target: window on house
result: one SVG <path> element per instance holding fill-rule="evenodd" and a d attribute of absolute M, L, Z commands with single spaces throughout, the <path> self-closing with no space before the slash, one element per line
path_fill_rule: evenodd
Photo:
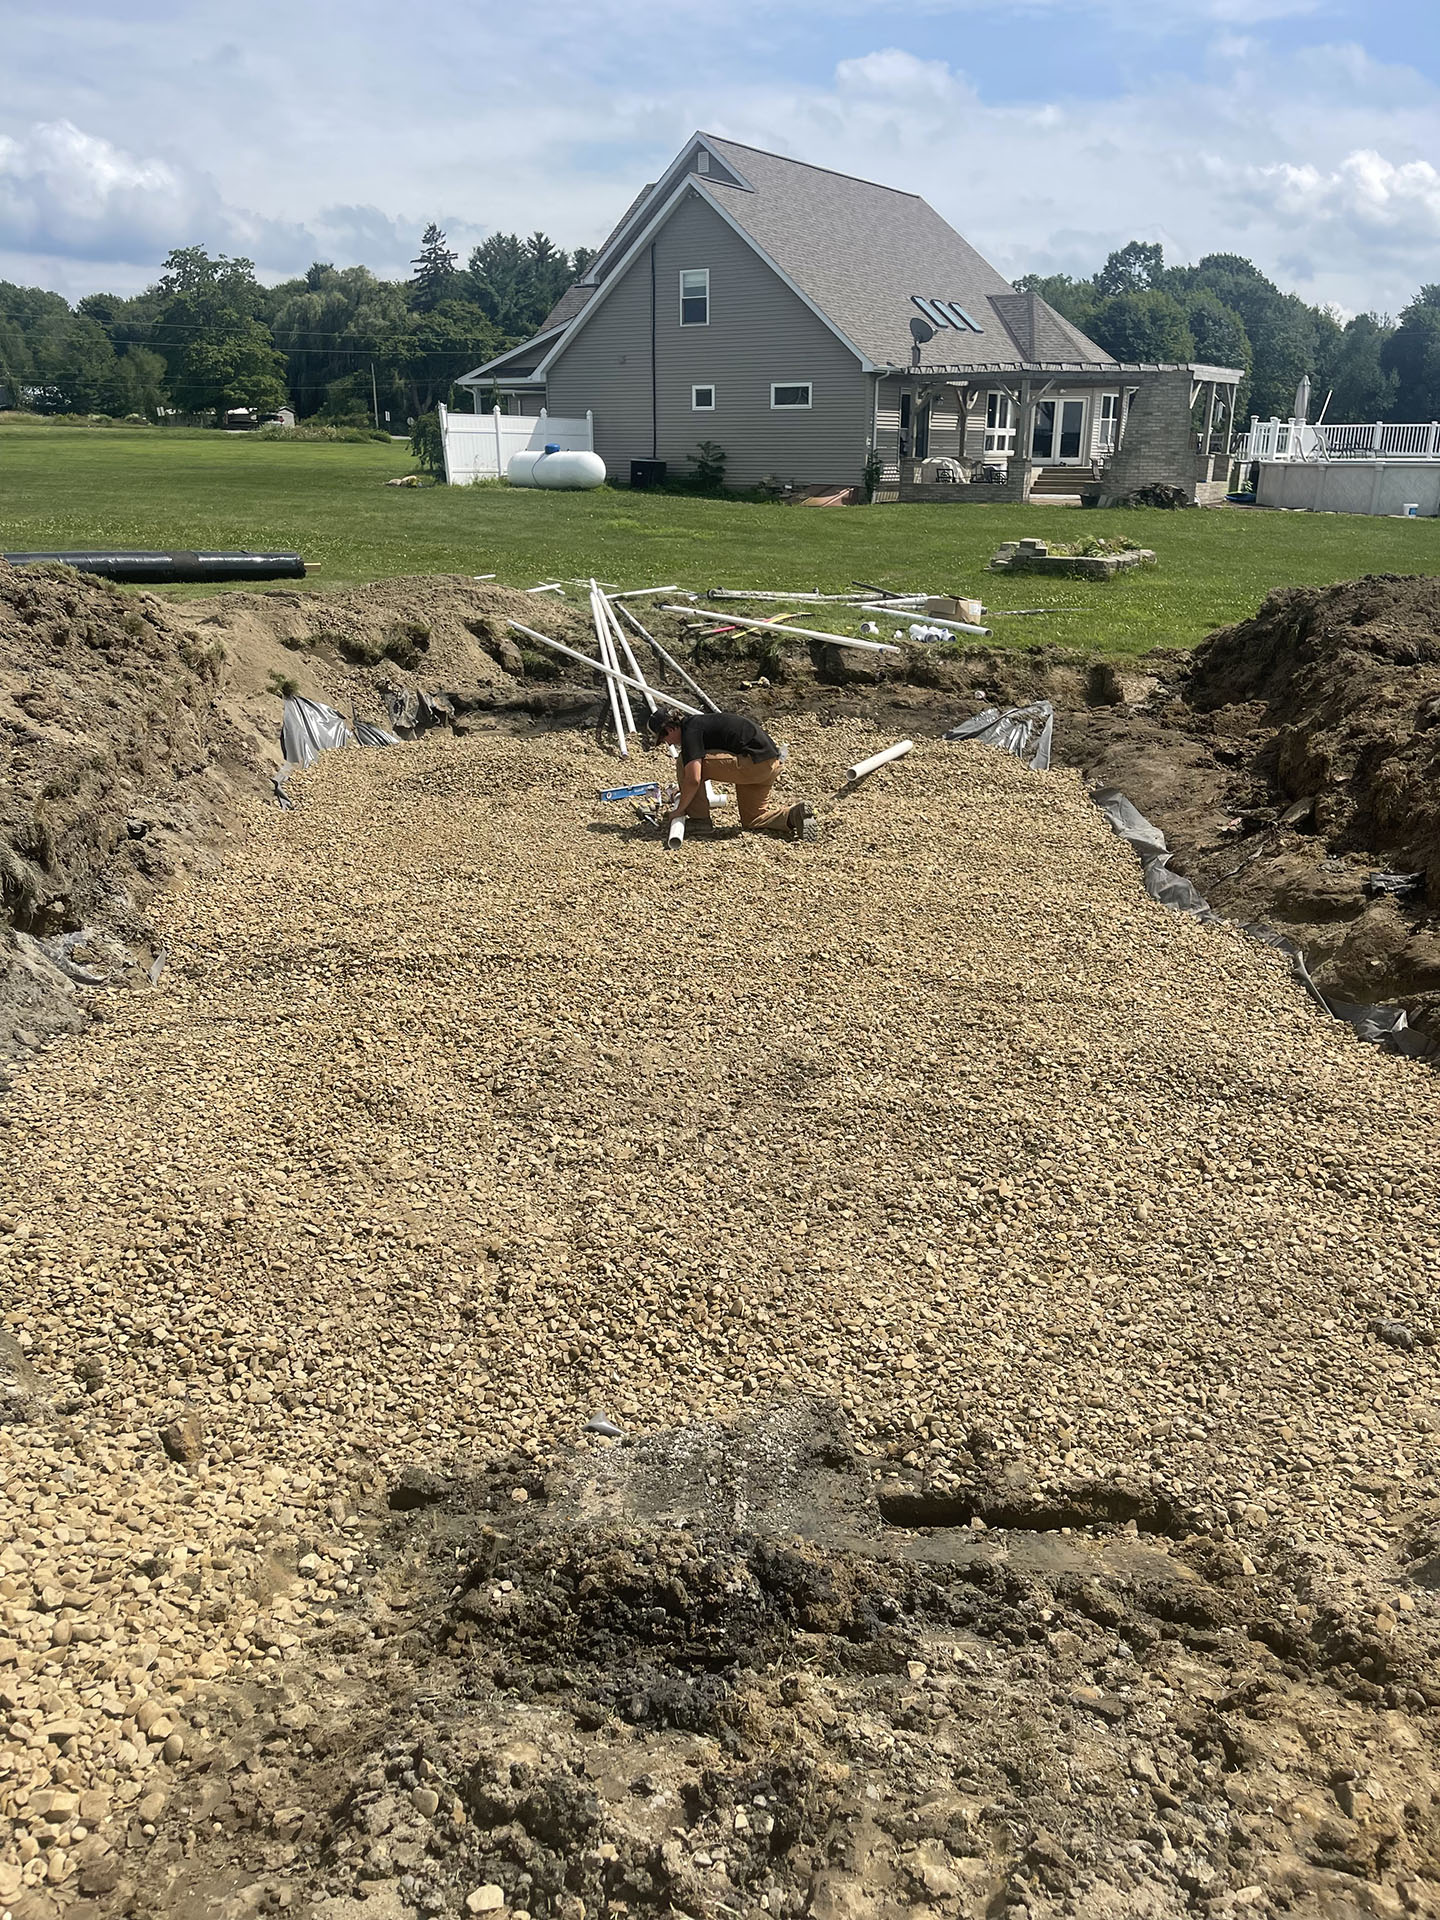
<path fill-rule="evenodd" d="M 771 406 L 772 410 L 791 409 L 809 409 L 812 404 L 812 383 L 774 383 L 771 387 Z"/>
<path fill-rule="evenodd" d="M 682 326 L 709 325 L 709 269 L 691 269 L 680 272 L 680 322 Z"/>
<path fill-rule="evenodd" d="M 1095 441 L 1095 450 L 1099 453 L 1114 452 L 1118 444 L 1120 401 L 1120 393 L 1107 393 L 1100 396 L 1100 406 Z"/>
<path fill-rule="evenodd" d="M 715 386 L 707 385 L 692 385 L 692 410 L 715 410 Z"/>
<path fill-rule="evenodd" d="M 1009 456 L 1014 453 L 1016 432 L 1014 406 L 1009 395 L 992 391 L 987 396 L 984 451 L 988 454 Z"/>

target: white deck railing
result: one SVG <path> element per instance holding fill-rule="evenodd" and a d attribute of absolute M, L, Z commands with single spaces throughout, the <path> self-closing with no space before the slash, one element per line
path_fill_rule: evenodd
<path fill-rule="evenodd" d="M 1236 457 L 1242 462 L 1297 461 L 1315 463 L 1339 461 L 1440 461 L 1440 422 L 1342 424 L 1313 426 L 1295 421 L 1252 419 L 1250 429 L 1240 440 Z"/>

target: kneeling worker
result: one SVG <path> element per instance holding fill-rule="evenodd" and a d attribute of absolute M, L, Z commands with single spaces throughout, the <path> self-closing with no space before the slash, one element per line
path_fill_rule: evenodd
<path fill-rule="evenodd" d="M 683 816 L 692 821 L 710 823 L 711 815 L 705 781 L 735 786 L 741 828 L 781 833 L 793 840 L 805 838 L 814 809 L 803 799 L 787 807 L 771 805 L 771 792 L 781 766 L 780 748 L 758 723 L 738 714 L 721 711 L 686 717 L 662 706 L 649 716 L 648 729 L 655 744 L 677 746 L 681 765 L 680 795 L 671 817 Z"/>

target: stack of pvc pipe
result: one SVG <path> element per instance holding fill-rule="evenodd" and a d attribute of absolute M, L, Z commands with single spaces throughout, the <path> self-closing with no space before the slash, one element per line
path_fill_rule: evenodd
<path fill-rule="evenodd" d="M 593 579 L 590 583 L 590 606 L 597 639 L 599 658 L 604 672 L 619 752 L 622 758 L 629 758 L 628 739 L 636 729 L 624 679 L 620 673 L 618 659 L 614 657 L 607 616 L 602 609 L 603 595 Z"/>
<path fill-rule="evenodd" d="M 618 610 L 647 643 L 663 664 L 672 670 L 683 683 L 691 689 L 709 710 L 719 712 L 718 706 L 699 684 L 648 631 L 628 607 L 622 605 Z"/>
<path fill-rule="evenodd" d="M 617 682 L 643 694 L 648 690 L 644 682 L 630 677 L 602 660 L 594 659 L 520 622 L 508 620 L 509 627 L 537 643 L 565 656 L 593 672 L 598 672 L 610 682 Z M 682 712 L 694 715 L 702 710 L 667 695 L 668 704 Z"/>
<path fill-rule="evenodd" d="M 808 629 L 734 615 L 726 615 L 729 624 L 787 635 L 816 639 L 849 648 L 871 651 L 899 653 L 904 650 L 896 645 L 862 639 L 847 635 Z M 664 610 L 689 613 L 694 609 L 668 604 Z"/>

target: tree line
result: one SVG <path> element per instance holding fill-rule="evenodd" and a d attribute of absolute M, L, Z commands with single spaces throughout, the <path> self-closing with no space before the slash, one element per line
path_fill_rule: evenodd
<path fill-rule="evenodd" d="M 494 235 L 472 250 L 465 268 L 437 225 L 427 226 L 408 280 L 384 281 L 365 268 L 316 263 L 300 278 L 262 287 L 251 262 L 192 247 L 172 251 L 157 282 L 133 298 L 94 293 L 72 306 L 57 294 L 0 282 L 0 384 L 10 401 L 41 413 L 160 417 L 166 412 L 219 416 L 236 407 L 271 413 L 288 402 L 301 417 L 349 427 L 388 421 L 396 431 L 448 398 L 456 377 L 534 333 L 564 291 L 595 257 L 584 247 L 568 254 L 543 235 Z M 1423 286 L 1396 319 L 1363 312 L 1347 322 L 1280 289 L 1248 260 L 1233 254 L 1208 254 L 1195 265 L 1167 266 L 1159 244 L 1131 241 L 1088 279 L 1057 275 L 1021 279 L 1111 354 L 1126 362 L 1200 362 L 1245 370 L 1238 413 L 1287 418 L 1303 374 L 1332 421 L 1425 420 L 1440 417 L 1440 285 Z"/>
<path fill-rule="evenodd" d="M 0 282 L 0 383 L 10 403 L 41 413 L 160 417 L 165 413 L 218 416 L 241 407 L 268 414 L 289 403 L 300 417 L 360 427 L 389 416 L 395 431 L 448 398 L 455 378 L 531 334 L 594 255 L 585 248 L 567 254 L 544 235 L 494 235 L 473 249 L 463 269 L 438 226 L 427 227 L 409 280 L 384 281 L 365 268 L 316 263 L 303 276 L 266 288 L 256 278 L 253 262 L 194 247 L 172 250 L 156 283 L 132 298 L 96 293 L 71 305 L 57 294 Z"/>
<path fill-rule="evenodd" d="M 1194 265 L 1166 266 L 1160 244 L 1133 241 L 1115 251 L 1089 279 L 1028 275 L 1016 284 L 1036 292 L 1116 359 L 1131 362 L 1198 362 L 1245 370 L 1237 411 L 1241 417 L 1289 418 L 1300 379 L 1308 373 L 1314 394 L 1311 418 L 1328 403 L 1327 418 L 1334 422 L 1421 421 L 1440 417 L 1440 285 L 1424 285 L 1395 319 L 1367 311 L 1347 321 L 1281 290 L 1247 259 L 1233 254 L 1209 254 Z"/>

